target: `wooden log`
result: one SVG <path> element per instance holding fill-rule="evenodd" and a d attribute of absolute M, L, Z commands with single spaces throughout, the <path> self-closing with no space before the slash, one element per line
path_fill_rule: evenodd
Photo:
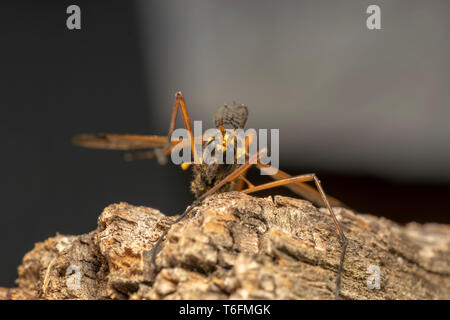
<path fill-rule="evenodd" d="M 167 217 L 157 210 L 145 207 L 137 207 L 124 203 L 109 205 L 99 217 L 97 229 L 87 234 L 76 236 L 57 235 L 35 245 L 34 249 L 26 254 L 18 270 L 17 288 L 0 288 L 0 298 L 8 299 L 333 299 L 341 248 L 335 228 L 326 210 L 317 208 L 307 201 L 278 196 L 266 198 L 257 198 L 236 192 L 215 195 L 208 198 L 182 221 L 172 226 L 161 246 L 157 259 L 158 269 L 151 264 L 150 250 L 162 232 L 168 228 L 175 218 Z M 344 208 L 334 208 L 349 240 L 343 271 L 340 298 L 345 299 L 450 299 L 450 225 L 412 223 L 402 226 L 386 219 L 364 214 L 357 214 Z"/>

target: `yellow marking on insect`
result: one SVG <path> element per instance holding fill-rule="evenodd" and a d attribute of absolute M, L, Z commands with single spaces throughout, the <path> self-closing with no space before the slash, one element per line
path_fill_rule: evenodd
<path fill-rule="evenodd" d="M 188 163 L 182 163 L 181 166 L 182 170 L 187 170 L 190 166 L 192 164 Z"/>
<path fill-rule="evenodd" d="M 220 146 L 219 143 L 216 147 L 216 150 L 219 151 L 220 151 L 220 148 L 222 148 L 222 152 L 226 152 L 226 145 L 224 145 Z"/>

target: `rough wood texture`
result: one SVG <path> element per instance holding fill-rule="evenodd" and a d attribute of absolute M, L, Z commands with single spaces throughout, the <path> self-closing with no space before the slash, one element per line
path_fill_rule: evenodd
<path fill-rule="evenodd" d="M 0 290 L 0 297 L 12 299 L 175 299 L 334 299 L 335 282 L 341 248 L 331 219 L 325 209 L 318 209 L 306 201 L 278 196 L 274 198 L 256 198 L 236 192 L 213 195 L 191 212 L 187 218 L 172 227 L 161 247 L 157 260 L 160 269 L 155 270 L 151 264 L 149 251 L 159 236 L 175 218 L 165 216 L 155 209 L 121 203 L 108 206 L 99 217 L 97 230 L 80 236 L 57 235 L 35 245 L 34 249 L 25 255 L 19 269 L 18 288 Z M 336 213 L 350 239 L 343 272 L 341 299 L 450 299 L 450 227 L 445 225 L 412 223 L 404 227 L 385 219 L 356 213 L 336 207 Z M 368 270 L 369 265 L 378 265 L 381 271 L 381 288 L 370 290 L 367 286 Z M 67 285 L 76 282 L 66 270 L 79 268 L 79 288 Z"/>

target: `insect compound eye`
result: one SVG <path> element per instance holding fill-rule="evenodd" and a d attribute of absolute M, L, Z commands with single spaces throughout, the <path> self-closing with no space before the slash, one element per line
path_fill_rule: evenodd
<path fill-rule="evenodd" d="M 216 127 L 218 128 L 222 125 L 228 125 L 235 129 L 244 128 L 248 117 L 248 110 L 245 105 L 233 103 L 235 104 L 229 108 L 227 105 L 222 106 L 217 112 L 214 121 Z"/>
<path fill-rule="evenodd" d="M 226 112 L 227 113 L 228 106 L 227 105 L 223 105 L 225 106 L 220 107 L 216 113 L 214 120 L 214 125 L 215 123 L 216 128 L 219 128 L 222 124 L 223 126 L 223 116 Z"/>

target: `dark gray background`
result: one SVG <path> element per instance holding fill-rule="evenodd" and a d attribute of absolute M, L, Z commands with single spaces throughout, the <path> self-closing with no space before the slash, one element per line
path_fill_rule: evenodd
<path fill-rule="evenodd" d="M 166 107 L 175 88 L 182 90 L 192 107 L 192 117 L 210 122 L 216 108 L 224 103 L 232 103 L 233 99 L 249 106 L 250 114 L 248 126 L 256 128 L 280 128 L 282 157 L 282 165 L 331 168 L 340 172 L 363 172 L 367 174 L 387 176 L 393 179 L 407 181 L 449 181 L 450 177 L 450 89 L 450 47 L 449 43 L 450 21 L 450 1 L 398 0 L 394 1 L 328 0 L 289 1 L 257 0 L 237 1 L 169 0 L 165 1 L 142 1 L 139 6 L 142 35 L 150 63 L 147 69 L 150 76 L 158 75 L 158 90 L 150 93 L 158 104 Z M 368 30 L 366 26 L 366 9 L 371 4 L 378 4 L 381 9 L 381 31 Z M 163 121 L 169 120 L 171 108 L 156 108 L 154 115 Z"/>
<path fill-rule="evenodd" d="M 101 210 L 110 203 L 121 201 L 158 208 L 168 214 L 178 214 L 192 199 L 188 189 L 190 174 L 173 165 L 162 167 L 151 161 L 125 163 L 121 153 L 74 148 L 70 142 L 74 133 L 101 132 L 166 134 L 175 91 L 183 90 L 193 118 L 209 124 L 218 106 L 236 100 L 250 107 L 249 127 L 258 128 L 280 128 L 280 167 L 291 173 L 317 172 L 327 191 L 360 211 L 383 215 L 401 222 L 416 220 L 450 222 L 445 200 L 450 196 L 449 107 L 449 1 L 247 1 L 3 1 L 0 5 L 0 127 L 2 139 L 0 175 L 1 218 L 0 249 L 2 253 L 0 268 L 0 286 L 12 286 L 22 257 L 33 245 L 56 233 L 78 234 L 91 231 Z M 382 31 L 368 31 L 365 27 L 365 9 L 370 2 L 382 6 Z M 82 8 L 82 31 L 66 30 L 66 7 L 75 3 Z"/>

